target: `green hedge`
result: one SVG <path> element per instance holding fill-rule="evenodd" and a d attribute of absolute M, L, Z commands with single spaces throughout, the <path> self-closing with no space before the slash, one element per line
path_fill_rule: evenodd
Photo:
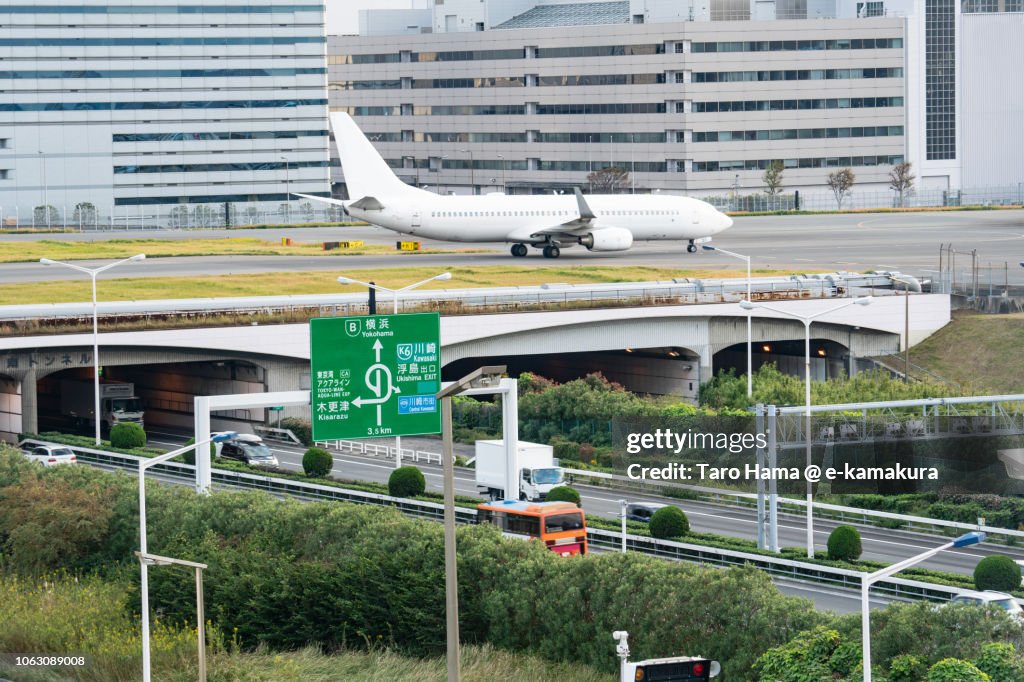
<path fill-rule="evenodd" d="M 1021 568 L 1013 559 L 1004 555 L 991 555 L 980 560 L 976 566 L 973 575 L 974 583 L 977 590 L 993 590 L 1003 592 L 1009 592 L 1021 589 Z"/>
<path fill-rule="evenodd" d="M 862 551 L 862 545 L 859 531 L 851 525 L 839 525 L 830 534 L 827 542 L 828 552 L 828 558 L 834 560 L 854 561 L 860 558 Z"/>
<path fill-rule="evenodd" d="M 301 503 L 254 492 L 201 496 L 183 488 L 154 483 L 147 488 L 150 551 L 209 564 L 205 574 L 207 615 L 222 631 L 234 633 L 244 649 L 263 644 L 287 650 L 315 641 L 327 648 L 381 644 L 413 655 L 438 656 L 445 648 L 443 532 L 441 524 L 409 520 L 393 509 L 332 503 Z M 461 629 L 464 640 L 535 653 L 550 659 L 589 663 L 608 671 L 618 667 L 609 632 L 628 628 L 636 658 L 696 652 L 719 659 L 733 679 L 744 679 L 757 655 L 827 618 L 813 611 L 808 601 L 782 596 L 765 575 L 751 568 L 717 570 L 630 554 L 609 553 L 568 559 L 554 555 L 539 544 L 505 539 L 495 527 L 483 526 L 458 529 Z M 91 502 L 82 508 L 109 508 L 109 515 L 96 516 L 94 529 L 68 568 L 79 569 L 108 560 L 120 561 L 120 571 L 138 571 L 132 552 L 137 543 L 137 493 L 133 478 L 82 467 L 36 471 L 18 455 L 0 456 L 0 481 L 12 482 L 4 474 L 78 491 Z M 168 570 L 150 572 L 152 606 L 170 622 L 191 622 L 195 606 L 180 596 L 194 591 L 194 575 Z M 42 497 L 21 495 L 21 488 L 7 486 L 0 494 L 15 502 L 21 524 L 53 513 Z M 0 516 L 0 537 L 8 537 L 10 506 Z M 68 540 L 52 535 L 40 538 L 41 545 Z M 8 552 L 4 559 L 15 569 L 20 556 Z"/>
<path fill-rule="evenodd" d="M 388 484 L 389 494 L 394 497 L 413 497 L 424 494 L 425 488 L 425 479 L 421 471 L 417 468 L 413 466 L 403 466 L 393 470 L 389 477 Z"/>
<path fill-rule="evenodd" d="M 128 422 L 115 424 L 110 430 L 110 442 L 115 447 L 128 449 L 139 448 L 146 445 L 147 438 L 142 426 L 136 423 Z"/>

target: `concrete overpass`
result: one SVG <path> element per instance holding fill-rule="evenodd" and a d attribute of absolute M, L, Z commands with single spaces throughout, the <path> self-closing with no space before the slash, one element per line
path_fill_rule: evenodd
<path fill-rule="evenodd" d="M 700 385 L 720 369 L 734 365 L 745 371 L 746 312 L 734 303 L 709 304 L 452 316 L 441 318 L 443 376 L 447 380 L 479 365 L 499 360 L 516 373 L 527 369 L 562 380 L 597 371 L 637 392 L 674 395 L 694 401 Z M 136 393 L 145 401 L 148 424 L 191 426 L 192 399 L 197 395 L 309 389 L 309 337 L 307 324 L 261 325 L 255 322 L 248 326 L 101 333 L 100 360 L 107 377 L 136 382 Z M 19 431 L 38 431 L 40 410 L 52 409 L 61 377 L 90 377 L 93 363 L 91 334 L 9 337 L 0 339 L 0 436 L 11 440 Z M 895 352 L 904 348 L 905 304 L 902 296 L 882 296 L 866 307 L 851 306 L 817 319 L 812 327 L 813 373 L 819 380 L 849 370 L 853 358 Z M 771 311 L 753 310 L 755 365 L 770 361 L 802 369 L 804 324 Z M 948 294 L 912 295 L 909 308 L 910 344 L 918 343 L 951 320 Z M 809 316 L 837 305 L 836 298 L 774 302 L 772 306 Z M 221 428 L 243 422 L 266 423 L 268 416 L 262 411 L 220 415 Z M 305 416 L 300 408 L 289 408 L 284 416 Z"/>

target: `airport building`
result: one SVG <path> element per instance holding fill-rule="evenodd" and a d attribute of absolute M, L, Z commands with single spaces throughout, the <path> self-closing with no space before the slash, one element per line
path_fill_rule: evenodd
<path fill-rule="evenodd" d="M 46 205 L 54 207 L 49 222 L 91 223 L 95 213 L 167 212 L 169 203 L 186 212 L 201 204 L 219 207 L 237 202 L 282 202 L 288 191 L 325 195 L 330 190 L 323 2 L 318 0 L 217 0 L 207 3 L 172 0 L 35 0 L 28 2 L 8 0 L 0 6 L 0 215 L 26 223 Z"/>
<path fill-rule="evenodd" d="M 1015 195 L 1024 179 L 1023 141 L 1024 90 L 1012 87 L 1024 65 L 1024 1 L 1013 0 L 889 0 L 871 3 L 848 0 L 607 0 L 592 2 L 549 0 L 434 0 L 429 9 L 363 11 L 358 34 L 328 37 L 330 109 L 349 112 L 404 180 L 442 192 L 548 192 L 588 185 L 588 175 L 611 165 L 630 171 L 624 191 L 673 191 L 700 197 L 763 193 L 765 170 L 775 161 L 783 162 L 783 192 L 827 193 L 826 175 L 845 166 L 855 171 L 857 194 L 893 201 L 888 175 L 895 164 L 911 161 L 918 191 L 953 195 L 965 188 L 997 188 Z M 333 182 L 344 182 L 336 167 Z"/>

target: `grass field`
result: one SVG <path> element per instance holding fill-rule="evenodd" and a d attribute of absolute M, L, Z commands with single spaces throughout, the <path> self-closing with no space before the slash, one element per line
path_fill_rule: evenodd
<path fill-rule="evenodd" d="M 443 266 L 417 267 L 413 257 L 409 257 L 410 267 L 358 269 L 358 258 L 339 262 L 337 271 L 274 272 L 251 274 L 153 278 L 99 279 L 99 300 L 108 301 L 343 293 L 366 291 L 361 285 L 337 285 L 336 277 L 343 274 L 364 281 L 373 281 L 392 288 L 397 288 L 426 279 L 443 271 Z M 459 288 L 538 285 L 545 283 L 590 283 L 665 280 L 684 277 L 700 278 L 745 277 L 745 273 L 737 270 L 687 270 L 634 266 L 575 266 L 535 268 L 509 265 L 503 266 L 451 267 L 452 279 L 446 282 L 432 282 L 423 288 Z M 91 300 L 90 280 L 83 276 L 81 280 L 67 280 L 6 285 L 0 289 L 0 305 L 78 302 Z M 754 270 L 759 276 L 791 274 L 790 270 Z M 146 264 L 140 263 L 135 267 L 144 268 Z"/>
<path fill-rule="evenodd" d="M 374 254 L 395 254 L 409 257 L 419 253 L 450 253 L 479 251 L 455 248 L 428 249 L 418 252 L 399 252 L 392 245 L 368 244 L 351 248 L 324 250 L 322 241 L 310 242 L 293 241 L 289 247 L 280 242 L 254 238 L 227 237 L 215 239 L 169 240 L 151 239 L 116 239 L 100 241 L 70 241 L 47 239 L 28 242 L 0 242 L 0 263 L 37 261 L 44 257 L 56 260 L 119 259 L 143 253 L 149 258 L 185 256 L 236 256 L 240 255 L 285 256 L 299 255 L 332 257 Z M 343 241 L 344 236 L 324 234 L 324 241 Z"/>
<path fill-rule="evenodd" d="M 65 668 L 15 668 L 8 657 L 0 658 L 0 678 L 23 682 L 131 682 L 141 678 L 141 647 L 138 618 L 131 609 L 127 582 L 89 577 L 75 578 L 65 574 L 48 575 L 45 579 L 21 577 L 0 570 L 0 651 L 32 655 L 86 656 L 85 666 Z M 315 648 L 284 652 L 265 651 L 243 652 L 211 626 L 209 634 L 208 679 L 212 682 L 335 682 L 340 680 L 366 682 L 442 682 L 447 679 L 445 658 L 419 659 L 405 657 L 383 647 L 325 655 Z M 555 663 L 486 646 L 465 646 L 461 651 L 462 679 L 471 682 L 506 680 L 510 682 L 610 682 L 617 678 L 584 665 Z M 195 629 L 155 619 L 152 634 L 152 665 L 154 682 L 192 682 L 198 678 Z"/>
<path fill-rule="evenodd" d="M 973 394 L 1009 394 L 1024 391 L 1024 362 L 1021 357 L 1021 350 L 1024 346 L 1024 314 L 989 315 L 957 310 L 950 324 L 910 350 L 911 363 L 923 367 L 949 381 L 956 382 Z"/>

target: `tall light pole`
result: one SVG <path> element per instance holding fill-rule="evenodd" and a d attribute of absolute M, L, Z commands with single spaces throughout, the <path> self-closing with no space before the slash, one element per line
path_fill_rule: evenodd
<path fill-rule="evenodd" d="M 749 309 L 747 311 L 747 395 L 748 399 L 752 399 L 752 315 Z M 747 266 L 746 296 L 746 300 L 750 301 L 752 297 L 751 292 L 751 257 L 742 255 L 713 246 L 706 244 L 702 248 L 707 251 L 716 251 L 745 261 Z"/>
<path fill-rule="evenodd" d="M 503 427 L 507 433 L 511 425 L 506 422 L 509 414 L 506 410 L 510 400 L 514 403 L 516 379 L 500 379 L 506 370 L 506 366 L 486 366 L 478 369 L 455 382 L 449 384 L 436 394 L 436 398 L 441 401 L 442 425 L 444 488 L 444 534 L 446 625 L 447 645 L 446 650 L 448 682 L 460 682 L 459 653 L 458 592 L 454 494 L 454 457 L 452 439 L 452 397 L 466 392 L 503 393 Z M 516 423 L 514 444 L 511 451 L 515 452 L 518 439 L 518 428 Z M 505 437 L 507 453 L 511 438 Z M 516 484 L 519 479 L 515 478 L 510 481 Z"/>
<path fill-rule="evenodd" d="M 471 179 L 471 194 L 476 196 L 477 192 L 475 182 L 475 166 L 473 156 L 473 151 L 470 149 L 463 149 L 459 152 L 464 152 L 469 154 L 470 161 Z"/>
<path fill-rule="evenodd" d="M 47 228 L 50 228 L 50 214 L 48 202 L 48 191 L 46 175 L 46 158 L 44 152 L 40 150 L 38 150 L 40 162 L 43 191 L 43 206 L 46 217 Z"/>
<path fill-rule="evenodd" d="M 741 301 L 740 306 L 747 311 L 757 308 L 761 308 L 801 320 L 805 327 L 805 401 L 806 429 L 805 433 L 806 449 L 806 466 L 811 467 L 811 393 L 810 356 L 810 326 L 813 320 L 819 317 L 839 310 L 852 305 L 868 305 L 873 301 L 871 296 L 851 300 L 839 305 L 809 316 L 802 316 L 787 310 L 763 304 L 753 303 L 749 300 Z M 813 515 L 813 505 L 812 482 L 808 477 L 807 484 L 806 502 L 807 514 L 807 558 L 814 558 Z"/>
<path fill-rule="evenodd" d="M 286 219 L 290 224 L 290 166 L 288 158 L 284 156 L 279 157 L 285 161 L 286 173 L 286 194 L 285 199 Z"/>
<path fill-rule="evenodd" d="M 862 612 L 862 654 L 863 682 L 872 682 L 870 634 L 870 620 L 869 589 L 872 584 L 929 558 L 940 552 L 952 549 L 956 549 L 984 542 L 987 534 L 978 531 L 974 531 L 965 534 L 943 545 L 869 574 L 862 574 L 861 596 Z"/>
<path fill-rule="evenodd" d="M 59 265 L 90 275 L 92 287 L 93 339 L 94 381 L 94 399 L 95 445 L 99 446 L 101 442 L 101 425 L 100 392 L 99 388 L 100 382 L 98 350 L 98 325 L 97 302 L 97 288 L 96 279 L 98 274 L 124 263 L 134 261 L 140 261 L 145 259 L 145 254 L 138 254 L 129 258 L 117 261 L 98 268 L 92 269 L 69 263 L 43 258 L 39 262 L 45 265 Z"/>
<path fill-rule="evenodd" d="M 497 154 L 497 156 L 502 162 L 502 192 L 507 195 L 506 172 L 506 164 L 505 157 L 501 154 Z"/>
<path fill-rule="evenodd" d="M 361 285 L 379 292 L 382 291 L 392 294 L 393 302 L 393 314 L 398 315 L 398 305 L 399 295 L 404 292 L 414 289 L 424 284 L 434 281 L 445 281 L 450 280 L 452 276 L 450 272 L 445 272 L 422 281 L 407 286 L 399 289 L 392 289 L 378 285 L 374 283 L 365 282 L 342 276 L 337 278 L 337 282 L 343 285 L 356 284 Z M 396 436 L 395 440 L 396 444 L 396 456 L 395 463 L 396 469 L 401 467 L 401 436 Z"/>
<path fill-rule="evenodd" d="M 904 286 L 905 314 L 904 347 L 904 358 L 905 382 L 909 383 L 910 379 L 909 331 L 909 293 L 911 286 L 914 286 L 916 291 L 920 291 L 920 286 L 916 279 L 909 278 L 891 277 L 892 281 L 901 282 Z"/>
<path fill-rule="evenodd" d="M 139 460 L 138 478 L 139 488 L 140 551 L 138 555 L 140 559 L 142 629 L 142 648 L 143 682 L 151 682 L 150 640 L 148 572 L 148 564 L 161 562 L 148 554 L 145 485 L 145 472 L 148 468 L 169 460 L 190 450 L 216 442 L 224 441 L 237 436 L 235 432 L 224 432 L 201 441 L 152 458 L 143 458 Z M 204 627 L 200 622 L 200 628 Z"/>

